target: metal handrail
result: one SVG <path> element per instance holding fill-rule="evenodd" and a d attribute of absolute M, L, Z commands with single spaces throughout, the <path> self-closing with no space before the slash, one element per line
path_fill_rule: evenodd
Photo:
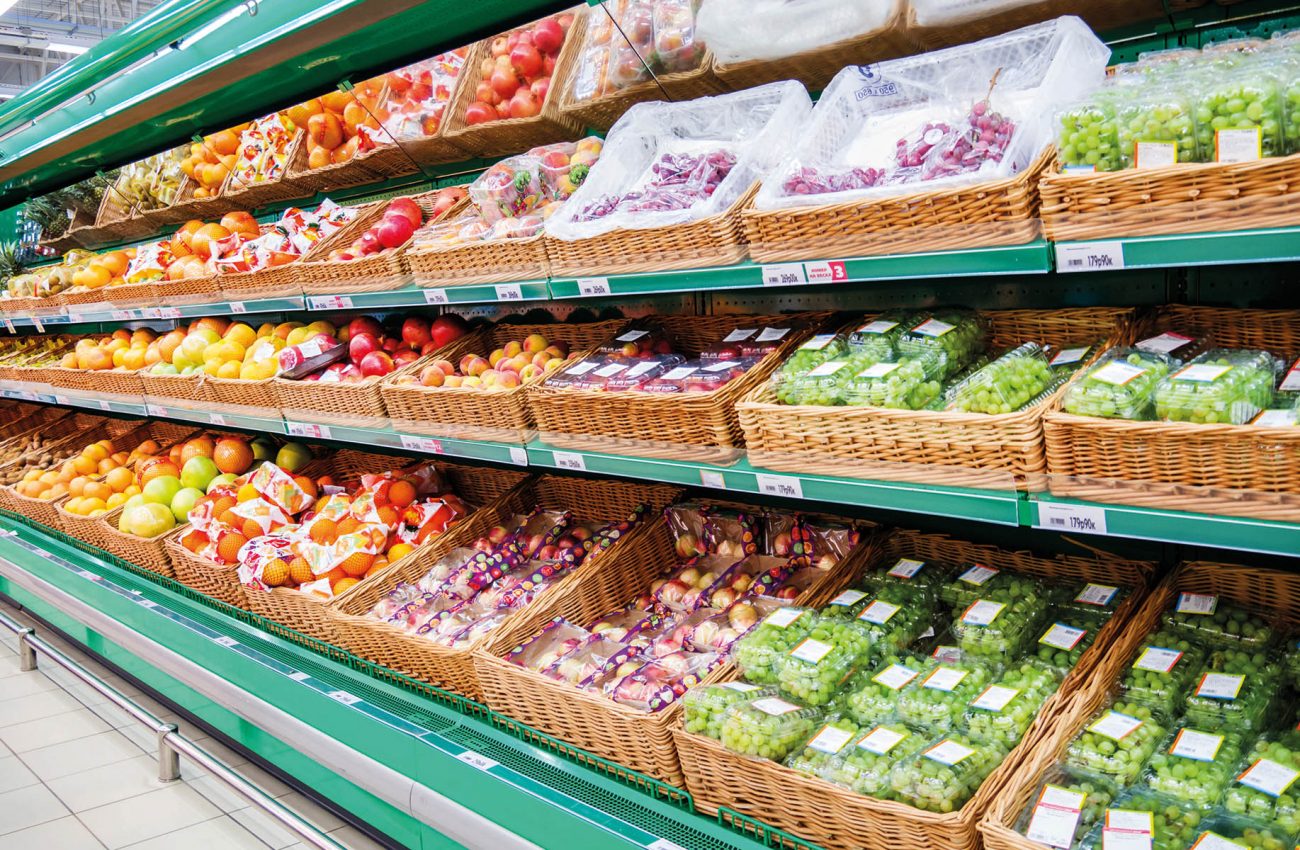
<path fill-rule="evenodd" d="M 304 841 L 320 850 L 346 850 L 342 846 L 244 778 L 217 758 L 179 732 L 175 724 L 166 723 L 103 681 L 58 649 L 37 636 L 34 629 L 22 625 L 0 612 L 0 624 L 18 636 L 20 667 L 21 671 L 36 671 L 38 654 L 43 655 L 103 696 L 134 719 L 153 729 L 157 733 L 159 768 L 158 774 L 160 782 L 172 782 L 181 779 L 179 756 L 183 755 L 222 781 L 230 788 L 295 833 Z"/>

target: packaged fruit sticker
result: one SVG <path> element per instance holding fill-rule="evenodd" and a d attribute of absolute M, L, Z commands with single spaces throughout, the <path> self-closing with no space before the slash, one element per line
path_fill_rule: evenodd
<path fill-rule="evenodd" d="M 1066 850 L 1073 845 L 1076 830 L 1086 799 L 1085 793 L 1047 784 L 1042 790 L 1031 817 L 1026 836 L 1031 840 Z"/>

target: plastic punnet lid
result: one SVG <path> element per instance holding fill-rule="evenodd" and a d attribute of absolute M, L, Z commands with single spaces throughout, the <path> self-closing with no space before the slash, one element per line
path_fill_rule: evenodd
<path fill-rule="evenodd" d="M 1234 771 L 1240 759 L 1243 744 L 1241 734 L 1217 728 L 1209 729 L 1190 723 L 1175 727 L 1154 751 L 1143 773 L 1142 780 L 1147 786 L 1191 805 L 1212 806 L 1219 802 L 1226 788 L 1236 775 Z"/>
<path fill-rule="evenodd" d="M 1279 362 L 1264 351 L 1217 349 L 1204 353 L 1182 368 L 1170 373 L 1157 387 L 1155 397 L 1157 417 L 1164 420 L 1203 423 L 1244 424 L 1270 403 L 1277 373 L 1280 369 Z"/>
<path fill-rule="evenodd" d="M 1068 763 L 1114 777 L 1125 784 L 1137 778 L 1143 765 L 1166 732 L 1149 709 L 1143 706 L 1117 701 L 1090 718 L 1079 733 L 1067 746 L 1065 759 Z"/>
<path fill-rule="evenodd" d="M 1154 394 L 1159 381 L 1173 369 L 1175 364 L 1167 355 L 1134 349 L 1122 348 L 1109 351 L 1081 377 L 1077 379 L 1066 389 L 1062 408 L 1075 415 L 1136 420 L 1152 419 L 1154 415 Z"/>
<path fill-rule="evenodd" d="M 1113 778 L 1064 763 L 1058 763 L 1049 767 L 1044 773 L 1035 792 L 1017 822 L 1016 831 L 1036 842 L 1063 850 L 1070 850 L 1085 836 L 1092 827 L 1103 819 L 1105 811 L 1121 792 Z"/>
<path fill-rule="evenodd" d="M 961 733 L 951 733 L 932 740 L 924 749 L 899 765 L 891 775 L 891 786 L 897 799 L 924 810 L 943 813 L 957 811 L 972 797 L 984 780 L 1002 762 L 1006 752 L 1002 746 L 993 741 L 983 741 Z"/>
<path fill-rule="evenodd" d="M 945 392 L 949 409 L 992 414 L 1015 412 L 1022 409 L 1046 390 L 1054 378 L 1046 351 L 1036 343 L 1029 342 L 1009 351 Z"/>
<path fill-rule="evenodd" d="M 816 731 L 816 724 L 821 712 L 815 708 L 803 706 L 780 697 L 765 697 L 734 705 L 729 709 L 721 730 L 721 741 L 726 748 L 736 753 L 779 761 L 783 760 Z"/>

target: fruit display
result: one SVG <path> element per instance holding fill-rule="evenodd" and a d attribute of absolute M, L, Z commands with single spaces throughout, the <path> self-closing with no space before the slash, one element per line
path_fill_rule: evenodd
<path fill-rule="evenodd" d="M 819 776 L 837 758 L 845 755 L 852 750 L 854 743 L 865 730 L 851 719 L 838 713 L 825 716 L 823 725 L 800 748 L 796 750 L 786 759 L 785 764 L 792 769 L 811 776 Z"/>
<path fill-rule="evenodd" d="M 345 262 L 397 249 L 408 243 L 413 235 L 425 222 L 424 209 L 410 197 L 401 196 L 390 200 L 382 217 L 361 234 L 346 248 L 334 248 L 329 255 L 330 262 Z M 456 186 L 446 191 L 449 199 L 457 195 Z M 447 208 L 454 204 L 455 200 L 447 202 Z"/>
<path fill-rule="evenodd" d="M 899 696 L 905 689 L 917 685 L 923 676 L 937 666 L 937 661 L 902 653 L 887 654 L 872 668 L 865 668 L 843 685 L 842 705 L 852 718 L 864 726 L 869 726 L 893 716 Z"/>
<path fill-rule="evenodd" d="M 104 439 L 83 447 L 78 454 L 59 464 L 57 471 L 53 468 L 29 468 L 13 488 L 19 495 L 47 502 L 68 494 L 64 509 L 75 515 L 97 517 L 126 502 L 129 498 L 143 491 L 133 471 L 144 461 L 158 454 L 160 450 L 158 443 L 151 439 L 143 440 L 129 451 L 116 451 L 112 440 Z"/>
<path fill-rule="evenodd" d="M 332 235 L 359 215 L 359 208 L 339 205 L 325 199 L 313 212 L 291 207 L 283 211 L 273 226 L 260 230 L 250 216 L 244 213 L 229 213 L 221 219 L 220 226 L 230 231 L 230 235 L 212 242 L 209 267 L 217 274 L 228 274 L 252 272 L 284 265 L 298 261 L 322 240 Z M 196 254 L 201 254 L 202 244 L 200 239 L 196 244 Z M 169 267 L 169 280 L 172 273 Z"/>
<path fill-rule="evenodd" d="M 719 740 L 728 712 L 732 706 L 757 699 L 774 697 L 778 694 L 775 688 L 767 688 L 744 682 L 734 681 L 715 685 L 708 685 L 692 689 L 682 698 L 684 727 L 690 732 Z"/>
<path fill-rule="evenodd" d="M 175 202 L 183 176 L 184 147 L 157 154 L 123 167 L 113 188 L 109 190 L 117 203 L 126 205 L 127 209 L 142 212 L 166 208 Z"/>
<path fill-rule="evenodd" d="M 1006 670 L 1000 677 L 971 700 L 960 721 L 959 728 L 978 739 L 998 741 L 1009 750 L 1019 742 L 1037 716 L 1043 704 L 1056 690 L 1060 683 L 1059 677 L 1052 671 L 1027 661 Z"/>
<path fill-rule="evenodd" d="M 929 628 L 933 626 L 936 607 L 934 597 L 906 584 L 883 584 L 874 593 L 865 593 L 848 608 L 836 604 L 834 599 L 821 613 L 824 618 L 834 618 L 843 610 L 851 620 L 854 630 L 867 638 L 872 656 L 902 650 L 911 645 Z M 846 593 L 861 593 L 859 590 Z"/>
<path fill-rule="evenodd" d="M 1040 601 L 1031 596 L 1004 601 L 981 597 L 972 602 L 952 623 L 951 631 L 962 654 L 994 658 L 1019 656 L 1029 645 L 1038 629 L 1043 613 Z M 1053 635 L 1059 643 L 1073 636 Z"/>
<path fill-rule="evenodd" d="M 1257 822 L 1246 818 L 1217 814 L 1201 823 L 1201 831 L 1191 846 L 1203 848 L 1215 846 L 1228 850 L 1235 848 L 1246 850 L 1284 850 L 1295 845 L 1293 835 L 1270 824 Z"/>
<path fill-rule="evenodd" d="M 1062 404 L 1064 410 L 1075 415 L 1136 420 L 1149 420 L 1155 417 L 1155 391 L 1160 382 L 1174 367 L 1173 361 L 1165 355 L 1133 349 L 1120 348 L 1108 352 L 1079 379 L 1071 383 L 1067 389 Z"/>
<path fill-rule="evenodd" d="M 579 102 L 601 97 L 662 75 L 692 70 L 699 66 L 705 54 L 705 46 L 696 38 L 695 17 L 699 4 L 691 0 L 616 0 L 605 7 L 606 14 L 594 15 L 589 18 L 577 67 L 572 78 L 570 101 Z"/>
<path fill-rule="evenodd" d="M 810 610 L 790 607 L 780 609 L 768 615 L 746 636 L 736 643 L 733 649 L 733 658 L 748 682 L 766 685 L 777 685 L 788 653 L 811 633 L 818 619 L 816 613 Z"/>
<path fill-rule="evenodd" d="M 1037 660 L 1051 668 L 1067 672 L 1075 666 L 1084 652 L 1091 646 L 1097 635 L 1098 630 L 1095 624 L 1084 621 L 1068 622 L 1058 621 L 1051 624 L 1039 638 L 1035 648 Z"/>
<path fill-rule="evenodd" d="M 361 81 L 351 91 L 335 90 L 286 109 L 280 121 L 268 121 L 270 135 L 274 137 L 280 126 L 288 125 L 306 131 L 307 169 L 312 170 L 348 162 L 361 153 L 375 149 L 379 145 L 392 144 L 392 139 L 380 128 L 384 113 L 379 103 L 385 86 L 384 77 Z M 235 175 L 237 179 L 241 176 L 237 168 Z"/>
<path fill-rule="evenodd" d="M 298 323 L 264 324 L 255 331 L 251 325 L 215 317 L 206 317 L 194 321 L 184 328 L 178 328 L 152 341 L 144 351 L 144 365 L 150 374 L 158 376 L 204 374 L 219 378 L 237 378 L 247 380 L 259 380 L 272 377 L 278 370 L 277 356 L 282 348 L 305 340 L 309 335 L 333 333 L 333 327 L 324 321 L 305 326 Z"/>
<path fill-rule="evenodd" d="M 1092 582 L 1083 582 L 1067 588 L 1067 593 L 1056 601 L 1054 607 L 1057 613 L 1068 618 L 1091 622 L 1100 625 L 1105 623 L 1128 597 L 1128 589 L 1111 585 Z"/>
<path fill-rule="evenodd" d="M 1230 812 L 1277 824 L 1283 831 L 1294 834 L 1300 830 L 1300 793 L 1294 782 L 1300 777 L 1300 751 L 1273 736 L 1265 736 L 1255 741 L 1238 766 L 1238 773 L 1224 795 L 1223 806 Z"/>
<path fill-rule="evenodd" d="M 1241 732 L 1259 731 L 1266 720 L 1269 707 L 1280 684 L 1281 668 L 1265 653 L 1246 650 L 1214 650 L 1200 671 L 1195 685 L 1186 698 L 1184 716 L 1188 723 L 1197 724 L 1200 728 Z"/>
<path fill-rule="evenodd" d="M 1104 87 L 1082 102 L 1071 105 L 1059 113 L 1057 142 L 1060 159 L 1067 171 L 1095 171 L 1106 172 L 1119 170 L 1125 166 L 1120 152 L 1116 98 L 1111 87 Z"/>
<path fill-rule="evenodd" d="M 1065 759 L 1070 764 L 1110 776 L 1126 784 L 1137 779 L 1144 764 L 1167 732 L 1149 708 L 1141 705 L 1116 701 L 1108 708 L 1103 709 L 1087 722 L 1079 735 L 1068 744 Z"/>
<path fill-rule="evenodd" d="M 385 76 L 386 94 L 376 114 L 380 117 L 384 131 L 399 143 L 417 141 L 434 137 L 441 129 L 445 111 L 451 99 L 468 53 L 468 48 L 459 48 L 390 72 Z"/>
<path fill-rule="evenodd" d="M 521 340 L 513 340 L 487 354 L 469 353 L 462 356 L 456 364 L 446 360 L 437 360 L 423 368 L 419 374 L 397 378 L 397 383 L 410 383 L 428 387 L 465 388 L 483 391 L 512 389 L 562 365 L 569 355 L 568 345 L 561 341 L 553 343 L 540 334 L 531 334 Z"/>
<path fill-rule="evenodd" d="M 1194 105 L 1197 138 L 1203 160 L 1217 162 L 1247 161 L 1280 155 L 1283 149 L 1281 130 L 1282 119 L 1279 84 L 1271 69 L 1256 62 L 1247 62 L 1223 75 L 1211 71 L 1197 78 L 1197 98 Z"/>
<path fill-rule="evenodd" d="M 864 637 L 858 640 L 846 639 L 847 635 L 853 634 L 849 629 L 837 628 L 838 621 L 817 617 L 808 635 L 792 647 L 786 654 L 777 675 L 778 684 L 782 694 L 810 706 L 825 706 L 837 696 L 840 684 L 852 673 L 869 648 L 869 643 Z"/>
<path fill-rule="evenodd" d="M 1081 850 L 1104 850 L 1108 837 L 1114 842 L 1133 837 L 1150 844 L 1152 850 L 1176 850 L 1189 848 L 1197 837 L 1203 816 L 1201 811 L 1176 799 L 1139 787 L 1122 793 L 1106 811 L 1100 823 L 1096 824 L 1080 845 Z"/>
<path fill-rule="evenodd" d="M 781 0 L 714 0 L 699 6 L 697 20 L 697 37 L 710 47 L 719 63 L 731 64 L 753 60 L 774 60 L 816 50 L 843 40 L 860 38 L 889 27 L 898 10 L 888 5 L 866 4 L 845 5 L 821 0 L 792 4 Z"/>
<path fill-rule="evenodd" d="M 109 336 L 100 339 L 84 338 L 77 341 L 74 350 L 63 355 L 60 364 L 63 368 L 97 371 L 119 370 L 133 371 L 146 365 L 148 348 L 156 339 L 155 333 L 146 327 L 132 331 L 120 327 Z"/>
<path fill-rule="evenodd" d="M 1120 787 L 1109 777 L 1065 764 L 1057 763 L 1048 768 L 1016 825 L 1016 831 L 1039 843 L 1067 850 L 1083 839 L 1095 824 L 1103 821 L 1106 810 L 1120 793 Z"/>
<path fill-rule="evenodd" d="M 999 744 L 981 740 L 959 733 L 953 733 L 933 741 L 923 750 L 901 763 L 891 774 L 890 780 L 894 798 L 922 810 L 943 813 L 959 810 L 1003 759 L 1007 751 Z"/>
<path fill-rule="evenodd" d="M 768 697 L 737 704 L 729 708 L 721 730 L 720 740 L 727 749 L 739 754 L 778 761 L 782 761 L 814 733 L 820 713 L 817 709 L 796 704 L 779 697 Z"/>
<path fill-rule="evenodd" d="M 432 320 L 416 315 L 404 316 L 391 316 L 384 325 L 369 316 L 356 317 L 337 327 L 317 328 L 278 353 L 278 364 L 281 376 L 297 380 L 348 383 L 359 383 L 371 378 L 383 377 L 412 364 L 462 336 L 467 330 L 467 325 L 457 316 L 442 316 Z M 335 353 L 335 349 L 345 347 L 345 352 Z"/>
<path fill-rule="evenodd" d="M 913 558 L 900 558 L 894 562 L 866 574 L 863 578 L 864 585 L 872 587 L 894 584 L 937 595 L 937 589 L 951 581 L 952 566 L 940 562 Z"/>
<path fill-rule="evenodd" d="M 810 124 L 761 188 L 754 204 L 760 209 L 771 210 L 818 204 L 847 203 L 1006 178 L 1026 167 L 1051 140 L 1049 128 L 1037 116 L 1050 115 L 1095 90 L 1104 78 L 1107 50 L 1080 20 L 1064 17 L 972 43 L 840 71 L 823 92 Z"/>
<path fill-rule="evenodd" d="M 970 564 L 957 571 L 956 577 L 939 588 L 940 599 L 947 605 L 955 616 L 959 616 L 978 600 L 1009 603 L 1046 602 L 1049 594 L 1044 585 L 1035 578 L 1006 570 L 1000 570 L 980 564 Z"/>
<path fill-rule="evenodd" d="M 987 322 L 977 314 L 967 310 L 941 310 L 919 318 L 897 341 L 897 347 L 900 357 L 923 355 L 937 353 L 941 361 L 939 376 L 945 378 L 952 377 L 972 363 L 984 347 L 987 335 Z"/>
<path fill-rule="evenodd" d="M 1187 593 L 1180 593 L 1174 604 L 1173 610 L 1166 613 L 1166 623 L 1169 629 L 1196 643 L 1209 647 L 1253 651 L 1266 649 L 1276 637 L 1275 628 L 1269 619 L 1257 612 L 1214 595 Z"/>
<path fill-rule="evenodd" d="M 1156 416 L 1161 420 L 1206 423 L 1242 424 L 1249 421 L 1271 402 L 1273 389 L 1281 364 L 1271 355 L 1264 351 L 1222 350 L 1215 349 L 1198 356 L 1187 365 L 1163 378 L 1155 391 Z"/>
<path fill-rule="evenodd" d="M 890 777 L 899 764 L 918 753 L 928 742 L 924 736 L 897 722 L 888 722 L 869 728 L 863 727 L 863 733 L 850 746 L 843 749 L 821 768 L 818 775 L 827 781 L 861 794 L 881 799 L 890 799 L 893 794 Z"/>
<path fill-rule="evenodd" d="M 211 198 L 219 195 L 230 173 L 235 169 L 240 147 L 240 137 L 251 125 L 245 123 L 203 137 L 202 141 L 197 141 L 190 144 L 188 153 L 181 160 L 180 166 L 183 173 L 196 183 L 192 194 L 195 199 Z"/>
<path fill-rule="evenodd" d="M 1021 409 L 1042 396 L 1053 384 L 1054 376 L 1046 353 L 1037 343 L 1027 343 L 1001 356 L 946 392 L 947 409 L 993 414 L 1014 412 Z"/>
<path fill-rule="evenodd" d="M 494 37 L 485 50 L 475 55 L 481 57 L 474 97 L 459 117 L 467 126 L 479 125 L 499 120 L 530 118 L 540 114 L 548 99 L 557 59 L 574 25 L 574 15 L 568 12 L 539 20 L 531 25 Z M 475 68 L 466 73 L 475 74 Z"/>
<path fill-rule="evenodd" d="M 997 678 L 999 670 L 981 663 L 962 660 L 938 664 L 917 679 L 914 685 L 899 692 L 896 705 L 899 718 L 910 726 L 933 733 L 956 727 L 969 704 Z"/>
<path fill-rule="evenodd" d="M 1211 806 L 1217 804 L 1235 775 L 1233 771 L 1242 753 L 1242 737 L 1235 732 L 1208 731 L 1187 726 L 1173 728 L 1169 737 L 1156 748 L 1143 773 L 1142 781 L 1151 788 L 1194 806 Z"/>
<path fill-rule="evenodd" d="M 844 379 L 839 396 L 846 404 L 916 410 L 924 408 L 940 395 L 941 379 L 945 366 L 944 358 L 937 353 L 928 352 L 912 356 L 903 355 L 893 362 L 876 363 Z"/>

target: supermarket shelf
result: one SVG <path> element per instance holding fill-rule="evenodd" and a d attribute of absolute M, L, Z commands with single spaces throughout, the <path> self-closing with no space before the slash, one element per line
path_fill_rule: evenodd
<path fill-rule="evenodd" d="M 1176 267 L 1283 262 L 1300 260 L 1300 227 L 1122 238 L 1081 242 L 1054 242 L 1056 268 L 1063 272 Z"/>
<path fill-rule="evenodd" d="M 469 285 L 440 288 L 425 288 L 409 287 L 393 291 L 344 295 L 309 295 L 305 297 L 306 309 L 314 311 L 328 311 L 354 309 L 386 309 L 415 306 L 532 301 L 549 299 L 548 288 L 545 279 L 501 284 Z"/>
<path fill-rule="evenodd" d="M 262 757 L 409 847 L 541 848 L 561 833 L 573 850 L 714 848 L 718 850 L 759 850 L 762 844 L 688 810 L 690 797 L 644 777 L 583 766 L 501 729 L 503 719 L 484 707 L 445 693 L 438 699 L 416 692 L 401 676 L 322 644 L 322 655 L 267 633 L 260 618 L 220 605 L 169 581 L 141 578 L 101 552 L 72 546 L 66 539 L 6 517 L 0 519 L 0 591 Z"/>

